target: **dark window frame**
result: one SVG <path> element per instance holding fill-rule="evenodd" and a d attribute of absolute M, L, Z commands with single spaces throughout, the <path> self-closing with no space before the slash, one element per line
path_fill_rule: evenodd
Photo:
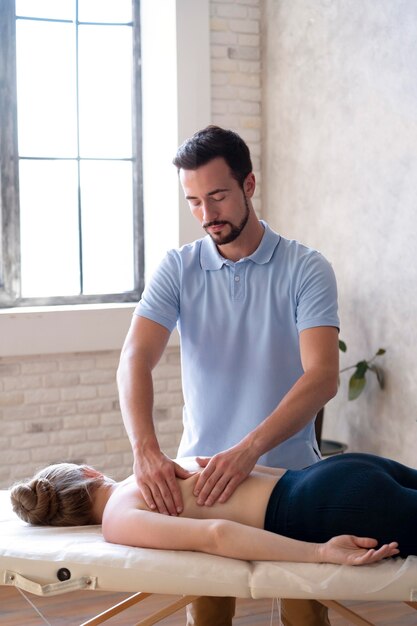
<path fill-rule="evenodd" d="M 19 161 L 17 133 L 16 53 L 16 27 L 15 0 L 2 0 L 0 10 L 0 199 L 0 308 L 34 306 L 72 305 L 85 304 L 134 302 L 138 300 L 144 285 L 144 251 L 142 163 L 141 159 L 142 143 L 141 104 L 140 7 L 140 0 L 132 0 L 133 30 L 133 73 L 132 77 L 133 145 L 133 216 L 134 260 L 134 290 L 123 293 L 23 298 L 20 294 L 20 228 L 19 205 L 19 179 L 18 175 Z"/>

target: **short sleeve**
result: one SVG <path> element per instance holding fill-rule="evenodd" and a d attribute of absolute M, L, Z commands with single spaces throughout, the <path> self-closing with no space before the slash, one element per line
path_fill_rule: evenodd
<path fill-rule="evenodd" d="M 335 275 L 332 267 L 328 261 L 317 251 L 313 251 L 307 257 L 300 273 L 300 281 L 297 290 L 297 306 L 296 319 L 297 327 L 299 332 L 308 328 L 323 326 L 331 326 L 339 328 L 340 324 L 338 314 L 337 287 Z"/>
<path fill-rule="evenodd" d="M 166 255 L 146 286 L 139 302 L 135 310 L 135 314 L 139 316 L 145 317 L 162 325 L 167 328 L 170 332 L 174 329 L 179 315 L 180 271 L 179 259 L 176 258 L 175 251 L 170 251 Z"/>

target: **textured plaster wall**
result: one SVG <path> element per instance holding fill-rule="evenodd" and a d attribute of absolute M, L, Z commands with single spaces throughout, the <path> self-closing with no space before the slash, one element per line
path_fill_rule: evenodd
<path fill-rule="evenodd" d="M 262 215 L 285 236 L 298 239 L 321 250 L 333 264 L 338 279 L 342 336 L 348 344 L 348 354 L 342 356 L 342 366 L 369 356 L 382 345 L 388 352 L 380 361 L 386 371 L 387 385 L 384 393 L 379 391 L 374 379 L 370 379 L 364 395 L 354 402 L 347 402 L 347 376 L 343 375 L 338 396 L 326 407 L 325 436 L 348 442 L 350 450 L 369 451 L 389 455 L 417 467 L 417 345 L 415 324 L 417 317 L 417 1 L 409 0 L 265 0 L 263 18 L 263 198 Z"/>

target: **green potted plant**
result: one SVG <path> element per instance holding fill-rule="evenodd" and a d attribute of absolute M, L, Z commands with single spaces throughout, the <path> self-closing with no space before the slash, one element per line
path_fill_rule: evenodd
<path fill-rule="evenodd" d="M 345 367 L 340 370 L 340 374 L 350 370 L 354 370 L 349 380 L 348 389 L 348 400 L 351 401 L 357 399 L 363 391 L 367 383 L 366 375 L 369 371 L 375 375 L 381 390 L 384 390 L 384 372 L 381 366 L 375 363 L 375 360 L 387 351 L 383 348 L 379 348 L 375 354 L 369 359 L 364 359 L 352 365 Z M 322 430 L 324 414 L 324 406 L 317 415 L 315 423 L 316 436 L 319 447 L 324 456 L 337 452 L 342 452 L 346 449 L 346 445 L 338 442 L 329 442 L 322 439 Z M 345 341 L 339 340 L 339 350 L 344 353 L 348 350 Z"/>

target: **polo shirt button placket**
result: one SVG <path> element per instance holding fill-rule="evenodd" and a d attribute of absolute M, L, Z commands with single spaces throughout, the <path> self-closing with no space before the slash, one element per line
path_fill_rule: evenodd
<path fill-rule="evenodd" d="M 234 291 L 233 296 L 234 300 L 242 299 L 243 293 L 243 267 L 240 274 L 235 274 L 234 277 L 233 288 L 234 286 L 233 293 Z"/>

